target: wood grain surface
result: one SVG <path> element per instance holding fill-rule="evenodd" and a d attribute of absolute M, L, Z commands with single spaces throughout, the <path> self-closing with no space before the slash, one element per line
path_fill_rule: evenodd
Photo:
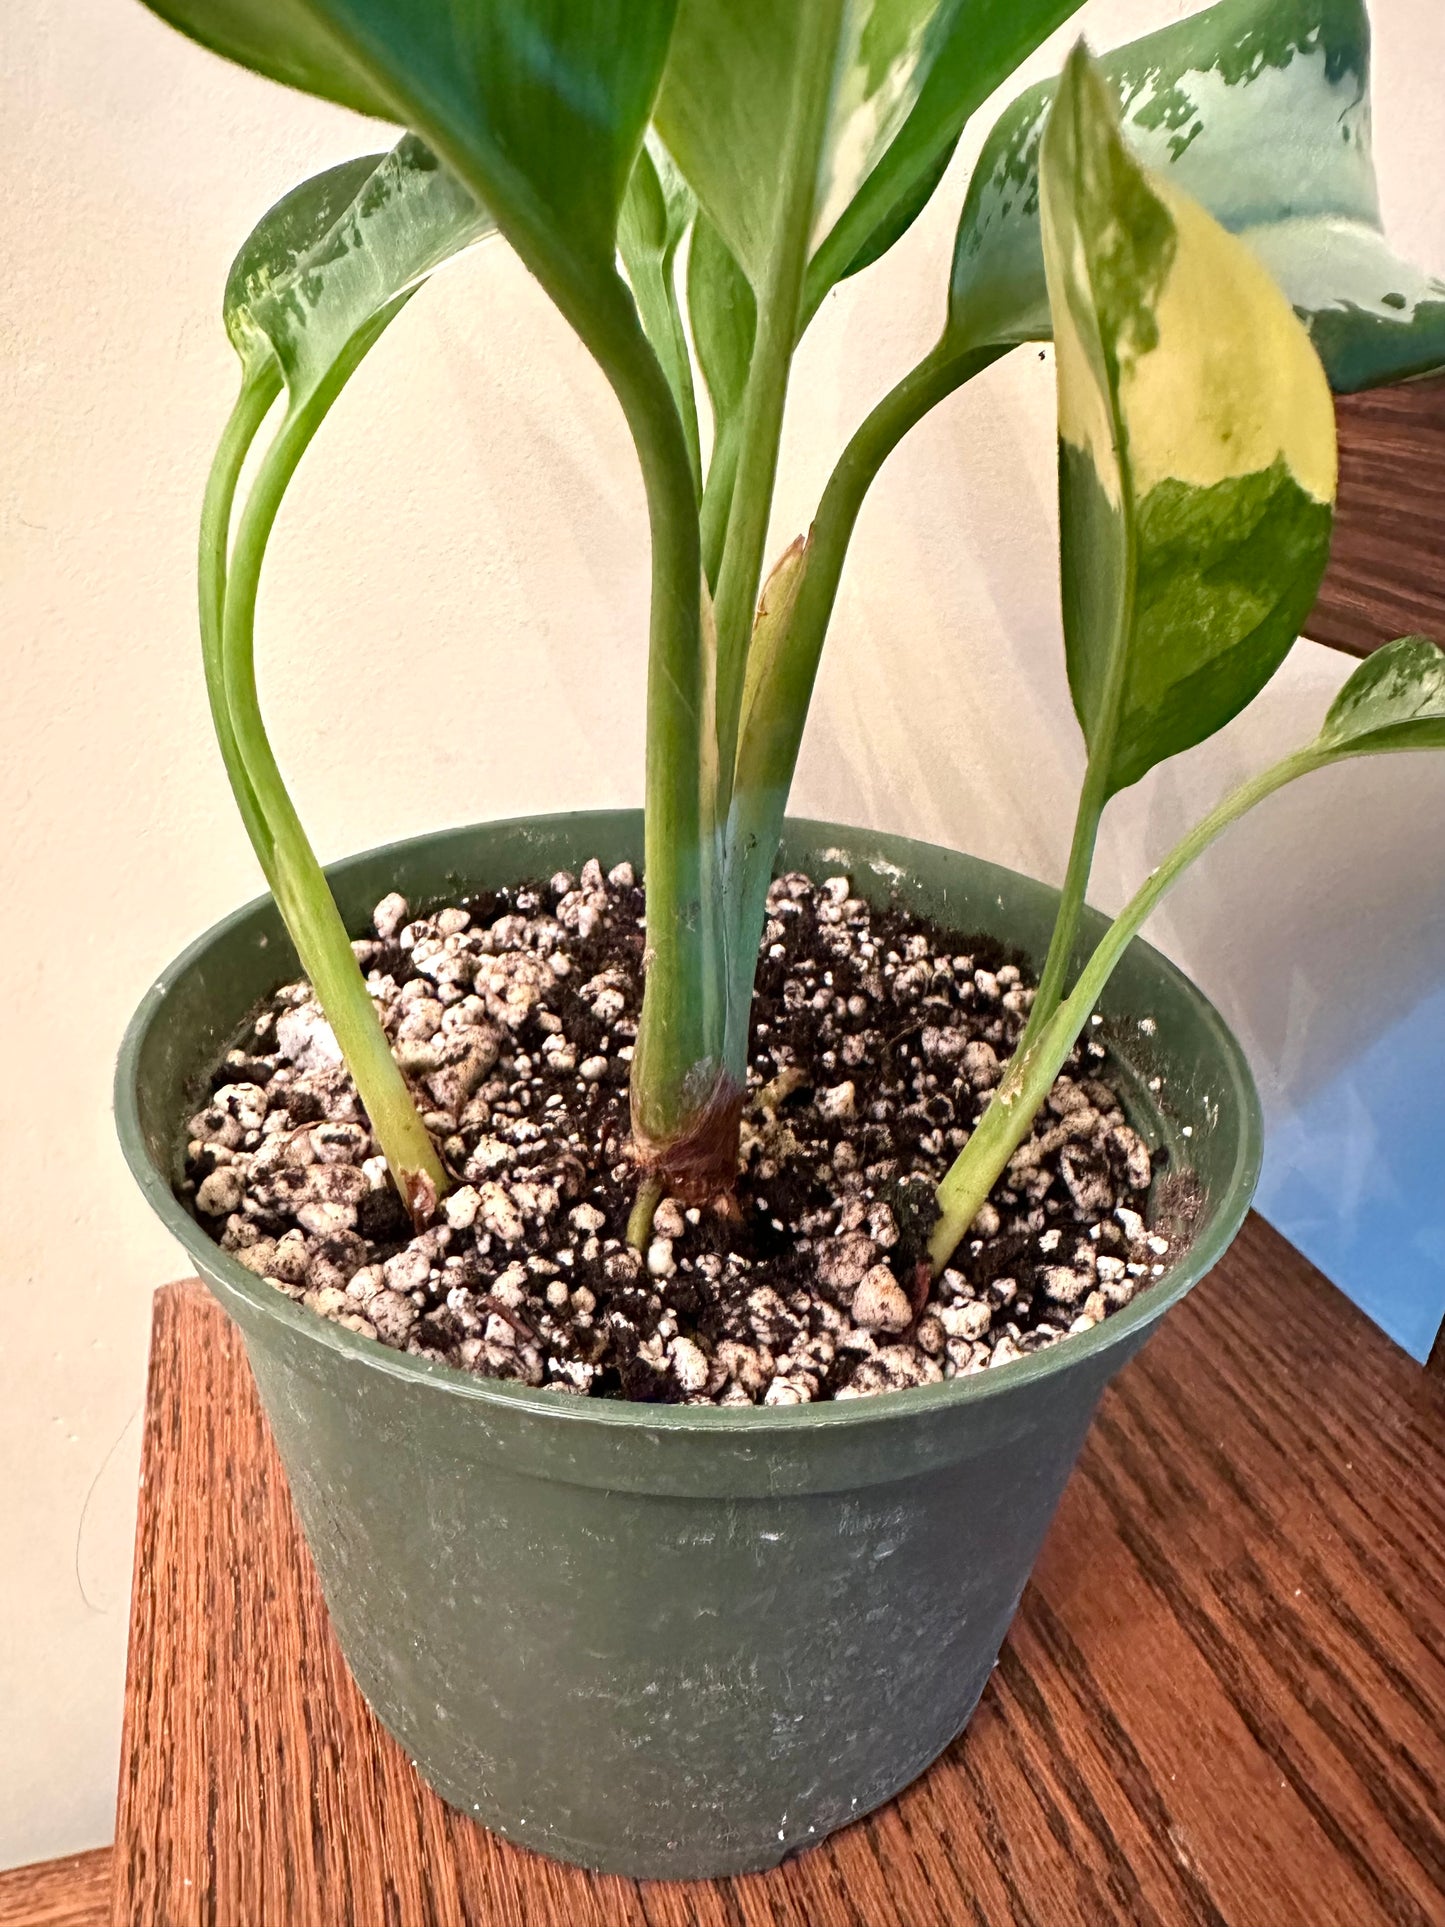
<path fill-rule="evenodd" d="M 1306 635 L 1362 655 L 1398 636 L 1420 632 L 1445 643 L 1445 376 L 1336 399 L 1340 457 L 1340 484 L 1330 565 L 1315 608 L 1302 628 Z"/>
<path fill-rule="evenodd" d="M 112 1848 L 105 1848 L 0 1872 L 0 1927 L 105 1927 L 109 1914 L 112 1883 Z"/>
<path fill-rule="evenodd" d="M 640 1884 L 567 1869 L 493 1837 L 432 1797 L 370 1715 L 340 1661 L 236 1334 L 197 1284 L 169 1287 L 156 1297 L 115 1863 L 114 1921 L 121 1927 L 806 1927 L 1439 1927 L 1445 1912 L 1445 1393 L 1260 1220 L 1252 1219 L 1232 1253 L 1177 1311 L 1107 1396 L 994 1677 L 967 1733 L 902 1799 L 769 1874 L 705 1884 Z"/>

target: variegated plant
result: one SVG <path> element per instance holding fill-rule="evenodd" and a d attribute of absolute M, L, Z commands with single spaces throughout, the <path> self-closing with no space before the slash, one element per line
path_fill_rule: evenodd
<path fill-rule="evenodd" d="M 264 546 L 298 457 L 363 353 L 432 269 L 494 229 L 514 248 L 599 361 L 631 429 L 646 490 L 653 553 L 645 807 L 650 963 L 631 1086 L 641 1238 L 661 1186 L 703 1196 L 731 1185 L 745 1088 L 751 991 L 765 898 L 817 666 L 859 506 L 888 453 L 923 415 L 1012 346 L 1056 334 L 1060 393 L 1062 564 L 1069 678 L 1088 747 L 1088 768 L 1058 929 L 1020 1057 L 941 1191 L 935 1259 L 942 1263 L 1017 1144 L 1119 950 L 1172 876 L 1223 824 L 1286 777 L 1271 771 L 1186 838 L 1067 987 L 1099 814 L 1116 791 L 1219 727 L 1274 673 L 1311 601 L 1327 554 L 1335 457 L 1329 393 L 1445 366 L 1445 287 L 1395 259 L 1381 232 L 1369 146 L 1368 27 L 1362 0 L 1225 0 L 1092 66 L 1079 51 L 1059 83 L 1022 94 L 988 137 L 962 206 L 941 338 L 859 427 L 836 464 L 812 525 L 768 572 L 764 553 L 793 354 L 827 290 L 882 257 L 938 188 L 963 126 L 1079 0 L 320 0 L 147 0 L 186 33 L 255 70 L 409 129 L 392 154 L 333 169 L 274 208 L 242 252 L 225 303 L 244 378 L 207 493 L 201 548 L 201 623 L 214 718 L 242 814 L 407 1203 L 424 1217 L 445 1177 L 384 1040 L 320 871 L 286 795 L 255 704 L 253 616 Z M 1445 713 L 1438 651 L 1398 644 L 1351 680 L 1317 744 L 1280 767 L 1290 775 L 1336 756 L 1441 742 Z M 246 451 L 284 389 L 282 416 L 238 515 L 235 498 Z"/>

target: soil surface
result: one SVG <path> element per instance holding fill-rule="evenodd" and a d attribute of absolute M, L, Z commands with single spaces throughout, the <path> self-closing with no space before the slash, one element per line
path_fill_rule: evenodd
<path fill-rule="evenodd" d="M 433 1227 L 413 1236 L 328 1025 L 305 981 L 278 990 L 215 1072 L 209 1105 L 190 1119 L 182 1195 L 211 1234 L 251 1270 L 317 1313 L 390 1346 L 478 1373 L 587 1395 L 674 1402 L 775 1405 L 874 1394 L 1001 1366 L 1107 1317 L 1165 1271 L 1170 1241 L 1144 1221 L 1153 1160 L 1106 1078 L 1104 1046 L 1086 1037 L 948 1271 L 933 1284 L 922 1261 L 937 1183 L 980 1115 L 1019 1034 L 1033 994 L 1021 962 L 988 940 L 964 941 L 901 909 L 873 910 L 846 879 L 787 875 L 773 885 L 761 951 L 739 1182 L 733 1203 L 695 1208 L 664 1198 L 645 1254 L 624 1243 L 637 1174 L 630 1159 L 627 1084 L 643 983 L 644 895 L 626 863 L 604 875 L 595 861 L 571 874 L 417 915 L 396 895 L 376 906 L 375 936 L 354 946 L 397 1055 L 455 1180 Z"/>

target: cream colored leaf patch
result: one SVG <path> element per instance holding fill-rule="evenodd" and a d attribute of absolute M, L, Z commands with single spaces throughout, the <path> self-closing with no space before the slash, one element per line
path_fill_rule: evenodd
<path fill-rule="evenodd" d="M 815 247 L 838 220 L 916 102 L 928 69 L 928 56 L 955 8 L 932 0 L 851 0 L 844 12 L 828 133 L 820 160 L 820 177 L 813 237 Z"/>
<path fill-rule="evenodd" d="M 1200 489 L 1268 469 L 1281 458 L 1301 488 L 1317 502 L 1334 499 L 1336 451 L 1328 383 L 1305 329 L 1271 278 L 1251 252 L 1173 185 L 1151 175 L 1148 182 L 1174 221 L 1178 244 L 1154 308 L 1159 340 L 1149 352 L 1127 359 L 1120 371 L 1120 403 L 1127 430 L 1134 489 L 1139 498 L 1169 478 Z"/>

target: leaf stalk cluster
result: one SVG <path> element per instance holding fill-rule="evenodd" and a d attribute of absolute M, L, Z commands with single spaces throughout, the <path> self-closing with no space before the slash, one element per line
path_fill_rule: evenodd
<path fill-rule="evenodd" d="M 1339 750 L 1305 749 L 1230 797 L 1164 861 L 1069 982 L 1101 819 L 1112 795 L 1225 724 L 1277 669 L 1312 598 L 1326 555 L 1335 476 L 1332 419 L 1318 348 L 1338 386 L 1358 387 L 1445 363 L 1445 287 L 1397 260 L 1361 210 L 1366 124 L 1343 144 L 1329 74 L 1368 72 L 1364 0 L 1226 0 L 1096 64 L 1078 47 L 1058 81 L 1022 94 L 986 141 L 959 218 L 942 338 L 862 420 L 831 473 L 810 528 L 764 570 L 791 382 L 800 337 L 833 285 L 883 256 L 925 206 L 972 112 L 1076 6 L 1078 1 L 802 0 L 787 8 L 755 0 L 461 0 L 437 13 L 402 0 L 271 0 L 264 24 L 230 0 L 149 0 L 184 30 L 248 66 L 413 129 L 366 181 L 351 163 L 288 197 L 253 235 L 236 305 L 245 378 L 207 487 L 200 552 L 201 629 L 211 711 L 241 815 L 405 1198 L 421 1216 L 447 1181 L 377 1016 L 264 732 L 254 674 L 254 614 L 265 546 L 297 463 L 354 367 L 429 271 L 495 226 L 588 346 L 618 399 L 643 475 L 651 544 L 646 781 L 647 981 L 630 1083 L 639 1188 L 628 1236 L 640 1243 L 667 1188 L 703 1198 L 732 1184 L 747 1080 L 752 988 L 773 865 L 824 643 L 867 490 L 915 424 L 1015 345 L 1053 335 L 1058 347 L 1063 604 L 1068 676 L 1089 753 L 1056 926 L 1018 1054 L 940 1191 L 933 1261 L 943 1264 L 1012 1156 L 1124 947 L 1170 883 L 1243 809 Z M 1307 210 L 1254 164 L 1271 127 L 1238 134 L 1255 100 L 1267 101 L 1310 189 Z M 1236 98 L 1181 144 L 1145 110 L 1164 91 L 1187 101 L 1204 74 Z M 286 410 L 236 519 L 242 465 L 284 387 Z M 1431 713 L 1395 727 L 1388 748 L 1433 744 Z M 1412 645 L 1393 667 L 1435 689 L 1433 664 Z M 1203 206 L 1181 191 L 1172 173 L 1183 152 Z M 713 429 L 704 473 L 701 389 Z"/>

